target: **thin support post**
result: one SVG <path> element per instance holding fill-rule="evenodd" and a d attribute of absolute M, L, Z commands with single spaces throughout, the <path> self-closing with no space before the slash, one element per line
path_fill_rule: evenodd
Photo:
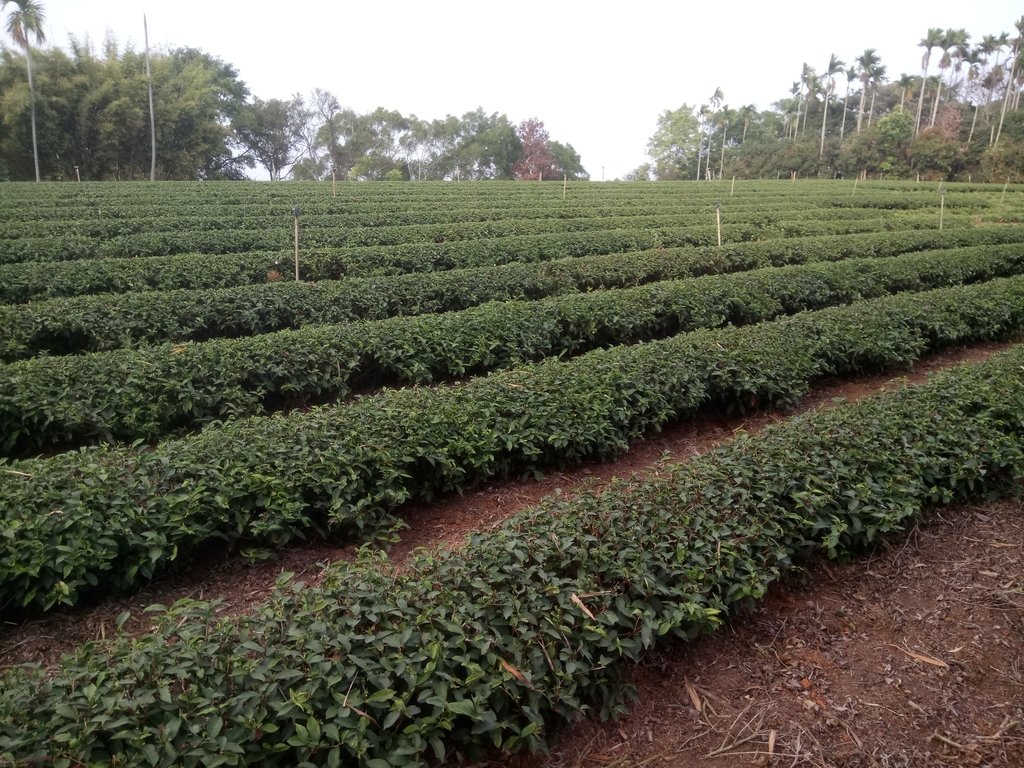
<path fill-rule="evenodd" d="M 292 211 L 294 219 L 294 258 L 295 280 L 296 282 L 300 281 L 299 266 L 299 217 L 301 212 L 298 207 L 294 207 Z"/>

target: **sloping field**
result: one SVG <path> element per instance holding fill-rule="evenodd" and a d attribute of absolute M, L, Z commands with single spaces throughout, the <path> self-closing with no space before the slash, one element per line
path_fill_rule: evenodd
<path fill-rule="evenodd" d="M 620 456 L 659 430 L 708 415 L 793 408 L 815 383 L 904 368 L 935 352 L 1021 338 L 1024 324 L 1024 190 L 952 184 L 941 202 L 934 186 L 896 183 L 741 182 L 571 185 L 513 183 L 341 185 L 263 184 L 8 185 L 0 191 L 0 323 L 0 609 L 12 627 L 54 611 L 71 618 L 160 578 L 199 569 L 212 552 L 282 554 L 300 541 L 390 541 L 409 510 L 478 487 Z M 373 548 L 331 567 L 315 586 L 285 580 L 264 605 L 220 617 L 217 603 L 189 601 L 156 612 L 154 625 L 86 646 L 42 670 L 15 666 L 0 681 L 0 762 L 68 765 L 121 760 L 126 765 L 282 764 L 402 766 L 467 755 L 540 749 L 554 726 L 584 712 L 612 714 L 620 709 L 622 665 L 662 642 L 708 633 L 782 575 L 818 557 L 847 558 L 938 505 L 1017 494 L 1024 476 L 1024 351 L 1010 343 L 1003 351 L 901 391 L 783 421 L 751 437 L 740 433 L 704 456 L 590 494 L 552 497 L 470 537 L 464 545 L 395 565 Z M 293 207 L 299 207 L 299 281 L 295 281 Z"/>

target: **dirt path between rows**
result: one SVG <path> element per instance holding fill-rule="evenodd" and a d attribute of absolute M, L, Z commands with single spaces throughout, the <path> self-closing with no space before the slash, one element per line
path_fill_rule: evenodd
<path fill-rule="evenodd" d="M 515 757 L 483 765 L 523 768 L 609 768 L 683 766 L 690 768 L 808 767 L 819 768 L 944 768 L 970 766 L 1020 768 L 1024 761 L 1024 506 L 1020 499 L 933 511 L 924 524 L 868 556 L 842 566 L 819 563 L 806 573 L 806 584 L 777 584 L 751 614 L 741 615 L 709 637 L 651 652 L 626 674 L 638 697 L 629 714 L 617 722 L 579 721 L 558 737 L 549 757 Z"/>
<path fill-rule="evenodd" d="M 831 404 L 837 398 L 852 400 L 896 386 L 902 381 L 918 382 L 934 372 L 968 360 L 980 360 L 1012 344 L 988 343 L 929 356 L 906 372 L 818 382 L 797 409 L 785 412 L 763 412 L 740 417 L 705 415 L 666 428 L 662 433 L 636 442 L 627 454 L 612 462 L 591 462 L 563 471 L 553 472 L 538 480 L 487 483 L 468 492 L 426 504 L 410 504 L 400 512 L 408 526 L 390 552 L 391 562 L 400 563 L 418 548 L 457 547 L 471 531 L 489 528 L 551 493 L 572 493 L 583 487 L 601 486 L 613 479 L 649 472 L 663 460 L 682 461 L 709 450 L 739 430 L 752 432 L 797 413 Z M 28 661 L 53 665 L 61 655 L 89 641 L 112 635 L 119 615 L 128 610 L 132 614 L 122 629 L 142 635 L 152 626 L 143 608 L 158 603 L 166 605 L 183 598 L 223 601 L 223 613 L 238 613 L 266 599 L 280 574 L 289 571 L 308 584 L 316 581 L 328 562 L 353 556 L 355 546 L 320 541 L 289 547 L 277 559 L 249 565 L 235 553 L 208 551 L 186 571 L 161 578 L 134 595 L 113 597 L 91 605 L 52 613 L 37 619 L 0 626 L 0 669 Z"/>

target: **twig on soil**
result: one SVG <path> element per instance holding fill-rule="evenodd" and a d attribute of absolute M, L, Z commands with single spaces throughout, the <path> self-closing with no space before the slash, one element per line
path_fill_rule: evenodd
<path fill-rule="evenodd" d="M 597 731 L 592 737 L 584 748 L 578 753 L 578 757 L 576 762 L 574 768 L 583 768 L 583 764 L 591 748 L 601 734 L 601 731 Z"/>
<path fill-rule="evenodd" d="M 753 705 L 752 701 L 736 716 L 728 728 L 721 744 L 715 749 L 704 756 L 709 758 L 723 755 L 742 745 L 750 742 L 759 737 L 764 720 L 770 708 L 762 710 L 758 715 L 749 719 L 740 727 L 732 741 L 730 739 L 736 726 Z M 744 737 L 743 733 L 749 729 L 749 733 Z"/>
<path fill-rule="evenodd" d="M 939 741 L 960 751 L 967 751 L 971 748 L 962 745 L 936 732 L 930 736 L 930 739 Z"/>

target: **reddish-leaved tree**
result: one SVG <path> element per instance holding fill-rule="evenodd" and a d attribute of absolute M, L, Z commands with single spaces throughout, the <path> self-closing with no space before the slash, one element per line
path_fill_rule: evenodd
<path fill-rule="evenodd" d="M 524 121 L 518 126 L 517 133 L 522 146 L 520 158 L 514 165 L 512 171 L 515 179 L 561 179 L 561 173 L 556 166 L 556 160 L 549 147 L 549 135 L 542 122 L 534 117 Z"/>

